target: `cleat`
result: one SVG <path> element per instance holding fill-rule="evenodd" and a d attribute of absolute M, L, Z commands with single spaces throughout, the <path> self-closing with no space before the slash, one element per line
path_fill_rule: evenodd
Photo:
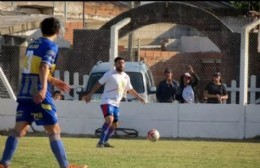
<path fill-rule="evenodd" d="M 100 143 L 99 143 L 95 146 L 98 148 L 104 148 L 105 147 L 104 144 Z"/>
<path fill-rule="evenodd" d="M 6 166 L 2 164 L 0 164 L 0 168 L 9 168 L 9 166 Z"/>
<path fill-rule="evenodd" d="M 109 148 L 113 148 L 115 147 L 109 144 L 110 143 L 106 143 L 105 142 L 104 147 Z"/>
<path fill-rule="evenodd" d="M 87 168 L 87 165 L 80 166 L 76 165 L 69 165 L 69 167 L 67 168 Z"/>

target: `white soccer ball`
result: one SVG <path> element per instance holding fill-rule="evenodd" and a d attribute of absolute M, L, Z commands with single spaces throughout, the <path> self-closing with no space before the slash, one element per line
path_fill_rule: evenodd
<path fill-rule="evenodd" d="M 155 129 L 150 129 L 152 130 L 148 131 L 147 135 L 147 139 L 151 141 L 151 142 L 155 142 L 159 140 L 160 136 L 159 131 Z"/>

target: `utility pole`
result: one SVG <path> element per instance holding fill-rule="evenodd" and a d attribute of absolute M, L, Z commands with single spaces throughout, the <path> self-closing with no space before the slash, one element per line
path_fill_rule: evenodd
<path fill-rule="evenodd" d="M 133 46 L 133 44 L 134 32 L 131 32 L 128 37 L 128 52 L 130 59 L 130 61 L 134 61 Z M 129 4 L 130 10 L 134 8 L 134 1 L 130 1 Z"/>
<path fill-rule="evenodd" d="M 65 24 L 67 21 L 67 1 L 64 1 L 64 14 Z"/>
<path fill-rule="evenodd" d="M 83 1 L 83 29 L 87 28 L 86 27 L 85 22 L 85 1 Z"/>

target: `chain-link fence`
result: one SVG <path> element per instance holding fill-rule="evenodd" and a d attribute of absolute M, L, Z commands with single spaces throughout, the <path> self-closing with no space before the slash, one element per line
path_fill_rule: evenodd
<path fill-rule="evenodd" d="M 128 27 L 120 31 L 118 43 L 118 55 L 124 57 L 129 61 L 144 61 L 151 69 L 156 87 L 164 77 L 163 71 L 167 67 L 172 68 L 174 79 L 180 82 L 181 75 L 188 71 L 187 66 L 191 65 L 200 79 L 199 83 L 196 87 L 196 91 L 198 98 L 198 102 L 203 103 L 204 101 L 203 92 L 206 86 L 212 79 L 212 75 L 216 72 L 222 73 L 222 82 L 226 84 L 229 96 L 227 103 L 239 103 L 239 95 L 238 93 L 240 73 L 240 33 L 229 31 L 223 29 L 213 30 L 199 29 L 188 25 L 184 25 L 167 22 L 162 18 L 162 22 L 150 20 L 151 24 L 144 25 L 135 30 Z M 79 85 L 83 87 L 83 76 L 89 74 L 93 66 L 99 61 L 109 61 L 110 35 L 110 29 L 99 29 L 95 30 L 81 29 L 76 29 L 73 34 L 73 46 L 70 48 L 60 48 L 59 53 L 59 58 L 57 64 L 57 68 L 61 73 L 60 77 L 64 80 L 64 72 L 68 71 L 70 75 L 70 85 L 74 82 L 73 73 L 79 73 Z M 21 71 L 21 64 L 25 48 L 21 46 L 22 38 L 11 38 L 11 40 L 5 35 L 1 50 L 0 61 L 1 65 L 15 92 L 17 93 L 19 81 L 19 74 Z M 255 88 L 260 88 L 260 56 L 256 49 L 259 42 L 257 32 L 250 32 L 249 44 L 250 48 L 249 53 L 249 87 L 255 82 Z M 259 92 L 251 90 L 250 94 L 255 94 L 255 100 L 260 98 Z M 231 87 L 232 80 L 236 80 L 237 88 L 232 91 Z M 193 25 L 201 20 L 191 18 L 190 21 Z M 251 80 L 251 75 L 256 75 L 256 82 Z M 235 91 L 235 99 L 231 100 L 231 94 Z M 132 18 L 134 21 L 140 18 Z M 71 94 L 75 91 L 72 90 Z"/>

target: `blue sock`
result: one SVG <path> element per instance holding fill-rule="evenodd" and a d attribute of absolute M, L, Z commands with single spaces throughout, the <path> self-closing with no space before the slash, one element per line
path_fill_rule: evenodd
<path fill-rule="evenodd" d="M 104 142 L 108 142 L 109 139 L 113 133 L 115 129 L 112 127 L 110 127 L 106 136 Z"/>
<path fill-rule="evenodd" d="M 67 162 L 66 154 L 63 144 L 61 140 L 52 140 L 50 143 L 50 144 L 52 151 L 54 154 L 61 168 L 67 168 L 69 164 L 68 160 Z"/>
<path fill-rule="evenodd" d="M 101 145 L 101 143 L 104 144 L 106 136 L 110 127 L 110 124 L 104 123 L 103 125 L 101 134 L 99 142 Z"/>
<path fill-rule="evenodd" d="M 9 165 L 12 158 L 17 147 L 18 142 L 18 138 L 17 137 L 9 136 L 6 141 L 4 153 L 3 151 L 2 161 L 1 159 L 2 164 L 7 165 Z"/>

